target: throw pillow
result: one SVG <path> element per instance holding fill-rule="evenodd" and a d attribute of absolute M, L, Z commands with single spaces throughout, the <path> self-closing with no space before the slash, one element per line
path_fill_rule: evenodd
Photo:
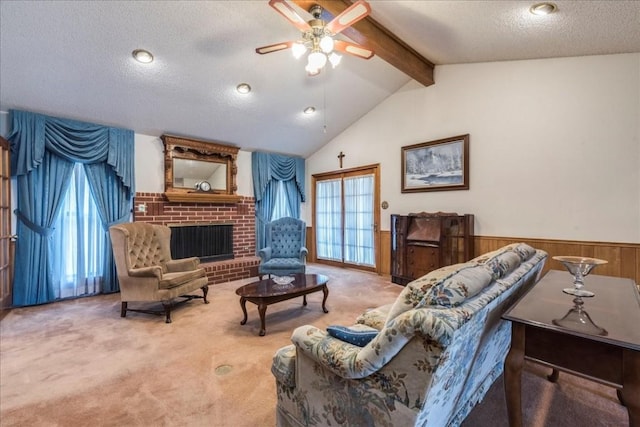
<path fill-rule="evenodd" d="M 364 347 L 377 335 L 379 331 L 365 325 L 355 325 L 351 327 L 333 325 L 327 327 L 327 331 L 330 336 L 360 347 Z"/>

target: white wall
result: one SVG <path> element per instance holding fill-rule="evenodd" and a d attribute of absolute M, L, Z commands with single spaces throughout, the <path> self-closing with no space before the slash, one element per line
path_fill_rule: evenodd
<path fill-rule="evenodd" d="M 164 192 L 164 157 L 162 140 L 158 137 L 139 134 L 135 134 L 135 191 L 157 193 Z M 251 167 L 251 152 L 241 151 L 238 154 L 236 163 L 238 168 L 236 179 L 238 187 L 236 194 L 240 195 L 253 197 L 253 189 Z"/>
<path fill-rule="evenodd" d="M 389 202 L 389 209 L 381 211 L 382 229 L 389 230 L 389 215 L 423 211 L 452 211 L 475 214 L 477 235 L 640 243 L 640 54 L 617 55 L 436 66 L 435 85 L 426 88 L 414 82 L 409 83 L 320 150 L 307 159 L 307 195 L 311 196 L 311 174 L 339 169 L 337 155 L 341 151 L 345 152 L 344 168 L 376 163 L 381 165 L 381 200 Z M 401 146 L 470 133 L 470 190 L 452 191 L 401 194 Z M 303 210 L 305 219 L 311 224 L 311 205 L 309 200 Z"/>

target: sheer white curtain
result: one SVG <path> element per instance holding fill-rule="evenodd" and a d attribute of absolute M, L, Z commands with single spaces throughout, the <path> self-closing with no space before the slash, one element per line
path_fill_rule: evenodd
<path fill-rule="evenodd" d="M 70 185 L 66 194 L 61 211 L 54 225 L 55 230 L 49 242 L 52 256 L 51 264 L 54 280 L 54 294 L 57 299 L 89 295 L 99 293 L 102 284 L 104 251 L 111 250 L 107 245 L 105 232 L 101 224 L 98 212 L 91 194 L 83 166 L 78 162 L 74 168 Z"/>
<path fill-rule="evenodd" d="M 374 226 L 374 186 L 375 178 L 373 174 L 317 181 L 316 186 L 316 248 L 318 258 L 358 265 L 375 267 Z"/>
<path fill-rule="evenodd" d="M 278 181 L 276 193 L 276 196 L 270 221 L 273 221 L 283 217 L 288 217 L 292 216 L 287 197 L 283 181 Z"/>
<path fill-rule="evenodd" d="M 348 263 L 369 266 L 375 266 L 374 241 L 374 214 L 373 210 L 374 192 L 374 174 L 344 178 L 344 261 Z"/>
<path fill-rule="evenodd" d="M 341 179 L 316 181 L 316 249 L 318 258 L 327 260 L 342 261 L 342 223 L 341 212 L 342 206 Z"/>

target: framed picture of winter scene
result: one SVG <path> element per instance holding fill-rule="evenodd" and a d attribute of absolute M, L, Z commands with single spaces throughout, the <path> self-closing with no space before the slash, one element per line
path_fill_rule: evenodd
<path fill-rule="evenodd" d="M 469 134 L 459 136 L 411 145 L 402 147 L 402 193 L 433 191 L 458 190 L 469 190 Z"/>

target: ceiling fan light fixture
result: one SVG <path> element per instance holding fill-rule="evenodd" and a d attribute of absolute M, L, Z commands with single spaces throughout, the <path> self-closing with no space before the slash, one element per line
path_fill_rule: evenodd
<path fill-rule="evenodd" d="M 324 53 L 328 54 L 333 51 L 334 47 L 334 42 L 333 38 L 327 35 L 325 35 L 325 36 L 321 38 L 319 44 L 320 48 Z"/>
<path fill-rule="evenodd" d="M 540 16 L 548 15 L 557 11 L 557 7 L 554 3 L 545 2 L 541 3 L 538 3 L 532 6 L 529 10 L 532 14 Z"/>
<path fill-rule="evenodd" d="M 320 69 L 311 67 L 308 63 L 305 68 L 305 70 L 309 76 L 314 76 L 319 74 L 320 73 Z"/>
<path fill-rule="evenodd" d="M 327 61 L 327 56 L 321 52 L 317 51 L 313 51 L 315 52 L 310 53 L 308 57 L 308 62 L 307 66 L 312 69 L 317 69 L 318 71 L 324 67 Z"/>
<path fill-rule="evenodd" d="M 342 56 L 337 54 L 334 52 L 332 52 L 329 56 L 328 58 L 330 63 L 331 63 L 333 68 L 334 68 L 339 65 L 339 64 L 341 60 Z"/>
<path fill-rule="evenodd" d="M 132 56 L 136 59 L 135 60 L 141 63 L 149 63 L 153 62 L 154 58 L 152 54 L 148 51 L 143 49 L 137 49 L 132 52 Z"/>
<path fill-rule="evenodd" d="M 335 67 L 341 62 L 341 56 L 334 53 L 336 51 L 365 59 L 369 59 L 374 55 L 373 51 L 365 47 L 338 39 L 333 38 L 371 13 L 371 8 L 366 0 L 357 0 L 327 23 L 323 18 L 323 6 L 314 3 L 308 10 L 314 18 L 306 21 L 298 15 L 297 11 L 289 4 L 291 0 L 269 0 L 269 5 L 298 29 L 302 33 L 302 37 L 295 41 L 290 41 L 259 47 L 254 50 L 259 54 L 266 54 L 291 48 L 293 56 L 298 59 L 308 53 L 305 69 L 309 76 L 314 76 L 320 73 L 328 61 Z"/>
<path fill-rule="evenodd" d="M 297 59 L 298 59 L 305 53 L 307 49 L 305 45 L 302 43 L 297 42 L 292 44 L 292 50 L 293 56 Z"/>

